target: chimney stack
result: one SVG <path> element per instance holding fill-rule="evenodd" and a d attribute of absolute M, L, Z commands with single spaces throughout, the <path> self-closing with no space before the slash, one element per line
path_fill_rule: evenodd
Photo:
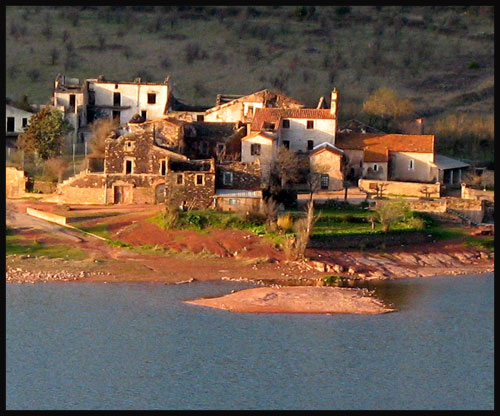
<path fill-rule="evenodd" d="M 334 115 L 337 115 L 337 104 L 338 94 L 336 89 L 334 88 L 331 94 L 331 104 L 330 113 Z"/>
<path fill-rule="evenodd" d="M 418 131 L 420 135 L 423 135 L 424 133 L 424 122 L 423 118 L 418 118 L 416 120 L 418 127 Z"/>

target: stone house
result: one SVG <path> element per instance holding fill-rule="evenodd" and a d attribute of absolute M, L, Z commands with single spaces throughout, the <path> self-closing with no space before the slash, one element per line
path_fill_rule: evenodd
<path fill-rule="evenodd" d="M 215 183 L 216 181 L 215 174 L 215 159 L 201 160 L 176 160 L 168 158 L 164 189 L 165 189 L 165 201 L 173 206 L 197 209 L 214 208 Z"/>
<path fill-rule="evenodd" d="M 7 147 L 15 147 L 15 143 L 17 139 L 18 135 L 24 132 L 24 128 L 28 125 L 30 119 L 34 113 L 19 108 L 11 104 L 6 104 L 6 130 L 5 134 Z"/>
<path fill-rule="evenodd" d="M 245 136 L 246 129 L 245 126 L 238 122 L 234 123 L 230 122 L 191 122 L 184 125 L 184 138 L 185 147 L 182 152 L 191 159 L 206 158 L 215 158 L 218 160 L 239 158 L 241 151 L 241 138 Z"/>
<path fill-rule="evenodd" d="M 250 123 L 254 117 L 256 109 L 263 108 L 302 108 L 303 104 L 287 96 L 265 89 L 248 95 L 224 95 L 220 94 L 217 96 L 216 105 L 206 110 L 204 116 L 204 121 L 213 122 L 237 122 Z"/>
<path fill-rule="evenodd" d="M 326 142 L 319 145 L 315 146 L 309 154 L 310 169 L 311 173 L 315 173 L 317 175 L 316 179 L 321 190 L 339 190 L 343 188 L 344 175 L 343 170 L 345 159 L 344 152 L 340 149 L 329 143 Z"/>
<path fill-rule="evenodd" d="M 164 199 L 166 176 L 168 163 L 174 160 L 185 161 L 187 157 L 161 146 L 155 137 L 151 129 L 141 129 L 115 138 L 111 137 L 106 140 L 103 171 L 95 171 L 89 164 L 89 169 L 59 184 L 57 190 L 57 199 L 60 203 L 117 204 L 154 204 Z"/>

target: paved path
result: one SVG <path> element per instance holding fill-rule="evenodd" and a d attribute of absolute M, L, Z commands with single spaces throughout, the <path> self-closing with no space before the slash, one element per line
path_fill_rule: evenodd
<path fill-rule="evenodd" d="M 84 240 L 66 228 L 50 222 L 30 216 L 24 212 L 21 212 L 19 208 L 13 201 L 6 199 L 6 225 L 14 229 L 22 229 L 26 230 L 28 229 L 41 230 L 52 233 L 72 241 L 81 241 Z"/>

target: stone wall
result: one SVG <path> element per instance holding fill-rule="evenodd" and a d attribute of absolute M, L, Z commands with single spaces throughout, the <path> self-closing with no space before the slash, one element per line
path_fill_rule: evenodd
<path fill-rule="evenodd" d="M 216 166 L 216 189 L 231 189 L 254 190 L 260 189 L 261 177 L 261 171 L 259 162 L 258 160 L 252 163 L 238 162 L 222 162 Z M 232 184 L 228 185 L 224 185 L 223 177 L 226 172 L 230 172 L 232 175 Z"/>
<path fill-rule="evenodd" d="M 375 186 L 384 183 L 385 187 L 383 192 L 383 196 L 392 195 L 399 195 L 409 197 L 422 197 L 439 198 L 441 190 L 441 183 L 420 183 L 410 182 L 388 181 L 361 179 L 358 182 L 358 186 L 361 191 L 376 195 Z M 430 192 L 427 196 L 423 191 L 425 187 Z"/>
<path fill-rule="evenodd" d="M 464 184 L 462 184 L 461 191 L 461 199 L 484 200 L 494 202 L 494 191 L 489 191 L 479 190 L 468 187 Z"/>
<path fill-rule="evenodd" d="M 205 209 L 213 206 L 214 202 L 215 188 L 215 172 L 199 171 L 191 171 L 175 172 L 171 171 L 166 174 L 167 180 L 167 199 L 171 201 L 176 206 L 186 205 L 195 209 Z M 203 175 L 203 184 L 197 186 L 196 181 L 197 175 Z M 177 181 L 178 175 L 182 175 L 182 183 L 178 185 Z"/>
<path fill-rule="evenodd" d="M 55 192 L 57 188 L 57 184 L 53 182 L 43 181 L 35 179 L 33 182 L 33 190 L 37 190 L 42 193 L 45 194 L 50 194 Z"/>
<path fill-rule="evenodd" d="M 6 196 L 9 198 L 14 198 L 23 197 L 25 193 L 27 180 L 24 171 L 13 167 L 6 167 Z"/>
<path fill-rule="evenodd" d="M 50 222 L 57 223 L 61 225 L 67 225 L 67 219 L 65 216 L 59 215 L 52 213 L 38 210 L 28 207 L 26 211 L 27 214 Z"/>
<path fill-rule="evenodd" d="M 375 248 L 381 246 L 397 246 L 422 243 L 429 242 L 430 240 L 426 233 L 417 232 L 392 233 L 367 235 L 355 235 L 332 237 L 321 239 L 311 239 L 308 245 L 309 248 L 319 248 L 340 249 L 357 248 L 355 249 L 366 248 Z"/>
<path fill-rule="evenodd" d="M 411 200 L 407 201 L 411 210 L 415 211 L 424 212 L 438 213 L 442 213 L 446 212 L 447 205 L 446 200 L 439 199 L 431 201 L 425 200 Z"/>

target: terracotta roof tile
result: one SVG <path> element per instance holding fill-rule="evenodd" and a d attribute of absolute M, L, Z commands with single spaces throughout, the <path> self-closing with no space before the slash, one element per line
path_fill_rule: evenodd
<path fill-rule="evenodd" d="M 364 148 L 363 158 L 363 162 L 367 162 L 371 163 L 376 162 L 388 162 L 389 158 L 389 151 L 387 147 L 383 145 L 371 145 L 373 146 L 368 146 Z"/>
<path fill-rule="evenodd" d="M 318 119 L 334 119 L 337 117 L 333 114 L 331 114 L 329 109 L 313 109 L 297 108 L 293 109 L 271 108 L 260 108 L 255 110 L 255 114 L 251 126 L 252 131 L 267 129 L 275 130 L 279 127 L 279 123 L 282 118 L 295 118 Z"/>
<path fill-rule="evenodd" d="M 434 153 L 434 135 L 415 135 L 375 133 L 358 134 L 356 133 L 339 133 L 336 138 L 336 144 L 340 149 L 357 150 L 362 150 L 368 146 L 373 146 L 378 145 L 385 146 L 389 151 L 400 152 Z"/>

